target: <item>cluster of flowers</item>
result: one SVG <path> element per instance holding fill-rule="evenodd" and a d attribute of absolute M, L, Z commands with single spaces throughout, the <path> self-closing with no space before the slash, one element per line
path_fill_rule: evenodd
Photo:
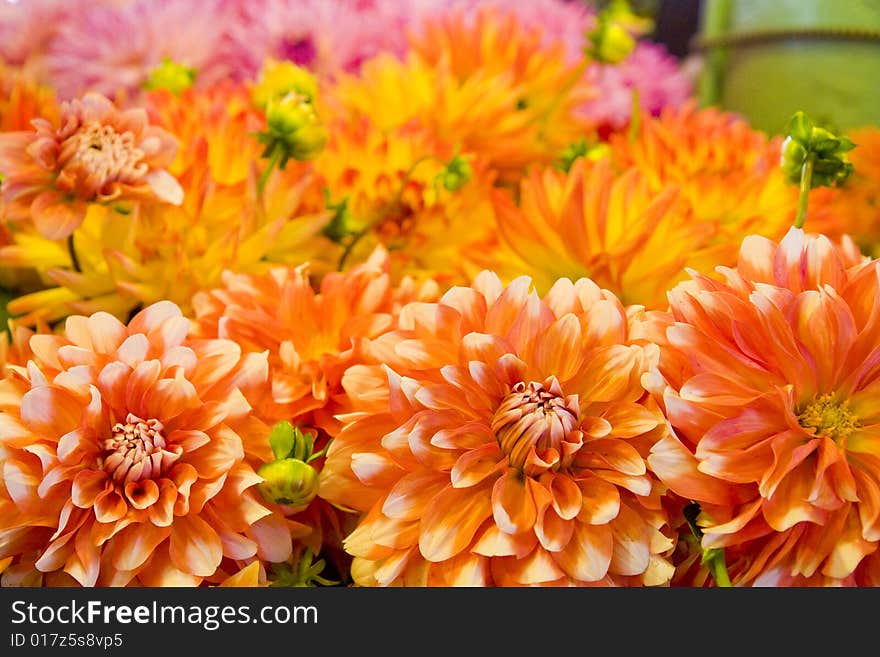
<path fill-rule="evenodd" d="M 691 101 L 691 81 L 671 56 L 644 38 L 648 25 L 619 1 L 600 10 L 579 2 L 324 0 L 20 0 L 0 7 L 0 286 L 8 293 L 8 332 L 0 335 L 0 578 L 3 586 L 370 586 L 641 586 L 880 585 L 880 262 L 880 130 L 870 126 L 840 137 L 797 116 L 786 139 L 755 131 L 744 118 Z"/>

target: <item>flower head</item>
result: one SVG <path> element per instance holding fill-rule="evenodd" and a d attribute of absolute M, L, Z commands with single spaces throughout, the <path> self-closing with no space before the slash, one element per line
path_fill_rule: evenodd
<path fill-rule="evenodd" d="M 531 281 L 523 276 L 505 289 L 497 277 L 485 271 L 468 287 L 453 287 L 436 303 L 411 303 L 401 310 L 398 328 L 373 341 L 372 348 L 382 355 L 383 365 L 350 367 L 341 382 L 353 406 L 340 433 L 333 439 L 320 477 L 319 496 L 365 512 L 344 545 L 355 558 L 351 570 L 356 583 L 378 585 L 664 585 L 672 574 L 664 555 L 673 545 L 665 535 L 658 491 L 644 461 L 648 449 L 667 429 L 659 410 L 638 382 L 659 358 L 656 346 L 630 341 L 628 315 L 617 300 L 588 280 L 560 280 L 543 299 L 530 289 Z"/>
<path fill-rule="evenodd" d="M 32 120 L 34 130 L 0 134 L 0 171 L 4 176 L 0 190 L 6 206 L 6 216 L 12 220 L 32 219 L 34 226 L 46 239 L 66 238 L 82 223 L 89 203 L 117 203 L 136 200 L 163 202 L 179 205 L 183 199 L 183 190 L 166 169 L 174 157 L 177 145 L 170 133 L 149 124 L 144 110 L 119 110 L 105 97 L 95 93 L 88 93 L 81 98 L 62 104 L 60 121 L 55 125 L 42 118 Z"/>
<path fill-rule="evenodd" d="M 520 24 L 516 15 L 489 8 L 480 9 L 470 21 L 460 11 L 436 17 L 413 36 L 411 48 L 404 60 L 382 54 L 364 63 L 358 75 L 343 75 L 328 93 L 328 102 L 342 117 L 366 117 L 386 132 L 417 121 L 439 138 L 483 159 L 505 179 L 518 179 L 527 165 L 537 162 L 551 162 L 560 150 L 590 127 L 574 115 L 576 106 L 591 96 L 591 87 L 584 82 L 580 66 L 566 61 L 561 42 L 544 43 L 541 26 Z"/>
<path fill-rule="evenodd" d="M 34 355 L 25 367 L 16 367 L 2 382 L 0 417 L 4 439 L 0 454 L 5 472 L 0 490 L 0 556 L 49 575 L 64 572 L 82 586 L 106 585 L 187 586 L 225 579 L 228 569 L 236 570 L 255 559 L 279 563 L 291 555 L 291 534 L 286 520 L 262 501 L 255 488 L 261 480 L 246 461 L 246 454 L 262 451 L 269 428 L 254 421 L 243 393 L 264 383 L 267 373 L 265 356 L 245 354 L 232 341 L 189 338 L 190 323 L 171 302 L 160 302 L 141 311 L 126 326 L 106 313 L 69 317 L 63 335 L 33 335 L 28 344 Z"/>
<path fill-rule="evenodd" d="M 880 347 L 877 262 L 862 257 L 850 239 L 839 244 L 793 227 L 780 243 L 753 235 L 744 240 L 736 268 L 719 268 L 720 281 L 696 273 L 669 293 L 670 312 L 656 315 L 646 335 L 661 343 L 660 377 L 648 384 L 662 400 L 674 433 L 664 437 L 652 449 L 648 465 L 675 494 L 699 504 L 703 549 L 724 548 L 734 584 L 776 585 L 812 581 L 877 585 L 876 556 L 880 536 L 878 496 L 880 473 L 875 430 L 878 420 L 876 356 Z"/>

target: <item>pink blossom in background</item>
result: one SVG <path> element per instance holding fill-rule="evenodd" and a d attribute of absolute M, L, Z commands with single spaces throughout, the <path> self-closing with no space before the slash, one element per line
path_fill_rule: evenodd
<path fill-rule="evenodd" d="M 62 98 L 72 98 L 88 90 L 96 91 L 112 98 L 123 92 L 129 99 L 136 97 L 151 71 L 167 57 L 176 63 L 196 68 L 198 85 L 207 85 L 229 76 L 230 72 L 221 55 L 222 38 L 226 28 L 225 8 L 222 0 L 137 0 L 129 4 L 110 6 L 93 3 L 88 9 L 72 14 L 60 25 L 48 49 L 47 66 L 53 84 Z"/>
<path fill-rule="evenodd" d="M 633 90 L 638 89 L 640 108 L 656 116 L 665 107 L 680 107 L 692 95 L 693 81 L 676 59 L 662 45 L 641 41 L 624 61 L 615 65 L 594 63 L 589 66 L 586 73 L 599 91 L 598 95 L 581 108 L 582 114 L 606 129 L 619 130 L 629 122 L 633 104 Z"/>

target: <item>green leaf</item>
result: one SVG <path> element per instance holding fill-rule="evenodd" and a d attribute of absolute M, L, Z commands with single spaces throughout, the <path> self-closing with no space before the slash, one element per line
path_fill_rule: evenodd
<path fill-rule="evenodd" d="M 281 460 L 289 457 L 295 446 L 295 434 L 296 430 L 290 422 L 285 420 L 274 425 L 269 437 L 269 442 L 275 456 L 276 460 Z"/>
<path fill-rule="evenodd" d="M 811 138 L 813 129 L 813 121 L 802 111 L 797 111 L 788 121 L 785 132 L 798 142 L 805 148 L 809 148 Z"/>

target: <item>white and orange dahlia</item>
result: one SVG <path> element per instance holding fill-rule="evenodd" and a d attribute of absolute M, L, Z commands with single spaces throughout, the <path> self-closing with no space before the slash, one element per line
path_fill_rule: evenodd
<path fill-rule="evenodd" d="M 591 585 L 664 585 L 673 572 L 665 556 L 673 545 L 666 535 L 658 488 L 644 461 L 650 448 L 668 429 L 659 408 L 640 385 L 640 377 L 657 365 L 658 347 L 630 340 L 630 317 L 617 299 L 587 279 L 558 281 L 543 299 L 533 290 L 530 278 L 520 277 L 504 288 L 497 276 L 487 271 L 477 276 L 471 287 L 453 287 L 436 303 L 410 303 L 401 310 L 398 328 L 371 342 L 370 347 L 384 365 L 349 367 L 342 382 L 353 409 L 330 447 L 320 478 L 319 495 L 330 501 L 364 512 L 358 527 L 345 539 L 345 549 L 353 556 L 352 577 L 360 585 L 456 586 Z"/>
<path fill-rule="evenodd" d="M 8 560 L 3 583 L 71 583 L 86 586 L 187 586 L 221 582 L 254 561 L 279 562 L 288 558 L 292 550 L 289 522 L 262 502 L 255 486 L 261 481 L 245 456 L 268 448 L 267 433 L 251 417 L 243 392 L 267 380 L 266 355 L 246 354 L 229 340 L 189 338 L 190 323 L 171 302 L 159 302 L 138 313 L 126 326 L 107 313 L 68 317 L 63 335 L 33 334 L 28 344 L 6 352 L 5 377 L 0 383 L 0 561 Z M 28 357 L 26 364 L 13 363 L 15 354 Z"/>

